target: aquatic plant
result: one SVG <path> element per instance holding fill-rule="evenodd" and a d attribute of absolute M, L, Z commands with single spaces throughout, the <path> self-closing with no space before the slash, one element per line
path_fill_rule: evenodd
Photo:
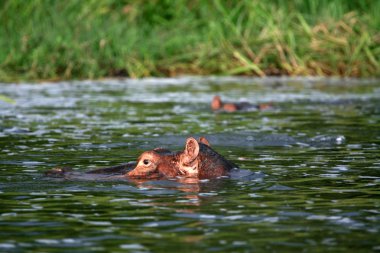
<path fill-rule="evenodd" d="M 43 0 L 37 1 L 5 0 L 0 2 L 0 81 L 48 79 L 77 79 L 125 76 L 134 77 L 159 76 L 173 76 L 182 74 L 251 75 L 292 75 L 355 76 L 380 76 L 380 37 L 379 26 L 380 2 L 371 0 L 355 1 L 330 0 L 286 1 L 275 0 L 267 1 L 222 1 L 218 0 L 208 1 L 187 0 L 121 1 L 114 0 L 98 1 L 65 1 Z"/>

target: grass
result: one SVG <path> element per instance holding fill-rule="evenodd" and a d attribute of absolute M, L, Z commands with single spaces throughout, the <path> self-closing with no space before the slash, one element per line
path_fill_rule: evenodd
<path fill-rule="evenodd" d="M 184 74 L 209 75 L 312 75 L 362 77 L 380 76 L 380 1 L 365 0 L 357 1 L 335 0 L 295 0 L 291 1 L 275 0 L 262 1 L 256 0 L 225 1 L 219 0 L 202 1 L 198 0 L 137 0 L 133 1 L 107 0 L 70 0 L 66 1 L 52 0 L 2 0 L 0 4 L 0 80 L 4 82 L 30 80 L 91 79 L 107 77 L 127 76 L 135 78 L 151 76 L 172 76 Z"/>

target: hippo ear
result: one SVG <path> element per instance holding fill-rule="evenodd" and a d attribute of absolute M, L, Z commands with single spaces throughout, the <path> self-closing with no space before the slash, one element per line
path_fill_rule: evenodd
<path fill-rule="evenodd" d="M 197 140 L 192 137 L 191 137 L 186 140 L 186 144 L 184 152 L 185 156 L 185 158 L 184 162 L 189 163 L 195 160 L 199 153 L 199 145 L 197 141 Z"/>
<path fill-rule="evenodd" d="M 210 144 L 208 140 L 204 137 L 200 137 L 199 140 L 199 142 L 204 144 L 210 147 Z"/>

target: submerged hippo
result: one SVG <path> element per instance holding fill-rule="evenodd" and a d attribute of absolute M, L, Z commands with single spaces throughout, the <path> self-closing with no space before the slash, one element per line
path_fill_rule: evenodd
<path fill-rule="evenodd" d="M 228 175 L 231 170 L 238 167 L 226 159 L 211 148 L 209 143 L 206 138 L 202 137 L 198 141 L 191 137 L 186 140 L 184 151 L 172 152 L 166 149 L 158 148 L 142 153 L 139 157 L 136 163 L 129 163 L 111 167 L 92 170 L 84 174 L 91 174 L 91 179 L 96 179 L 96 175 L 112 175 L 117 178 L 149 179 L 170 178 L 180 177 L 201 179 L 212 178 Z M 70 168 L 64 167 L 62 168 L 55 168 L 46 172 L 45 175 L 51 177 L 77 178 L 84 179 L 89 179 L 82 176 L 75 176 Z"/>
<path fill-rule="evenodd" d="M 240 111 L 261 110 L 265 110 L 270 108 L 273 106 L 270 104 L 262 104 L 254 105 L 250 103 L 246 102 L 230 103 L 223 103 L 220 97 L 221 96 L 214 96 L 211 103 L 211 109 L 214 111 L 220 111 L 231 112 Z"/>
<path fill-rule="evenodd" d="M 214 178 L 226 175 L 234 168 L 237 167 L 231 162 L 230 162 L 211 148 L 209 143 L 206 138 L 202 137 L 198 141 L 191 137 L 186 140 L 186 142 L 184 150 L 179 152 L 172 152 L 166 149 L 158 148 L 143 153 L 138 159 L 136 167 L 131 171 L 127 173 L 127 177 L 138 178 L 154 178 L 167 177 L 167 178 L 180 176 L 183 177 L 189 177 L 202 179 L 207 178 Z"/>

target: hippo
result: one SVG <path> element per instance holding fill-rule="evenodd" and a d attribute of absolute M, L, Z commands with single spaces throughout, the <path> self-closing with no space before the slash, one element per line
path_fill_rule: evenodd
<path fill-rule="evenodd" d="M 186 178 L 207 179 L 216 178 L 229 175 L 229 172 L 237 168 L 237 166 L 212 149 L 207 139 L 202 137 L 197 141 L 194 137 L 189 137 L 186 141 L 184 151 L 173 152 L 163 148 L 156 148 L 152 150 L 144 152 L 140 155 L 136 162 L 131 162 L 111 167 L 91 170 L 82 175 L 75 174 L 69 167 L 58 167 L 45 172 L 45 176 L 52 177 L 86 179 L 95 179 L 100 178 L 104 179 L 104 175 L 110 175 L 114 178 L 147 179 L 177 178 Z"/>
<path fill-rule="evenodd" d="M 166 149 L 158 148 L 142 153 L 138 159 L 136 167 L 125 175 L 128 177 L 133 178 L 161 178 L 186 177 L 202 179 L 211 178 L 215 178 L 228 175 L 231 170 L 238 167 L 226 159 L 211 148 L 207 138 L 201 137 L 198 141 L 192 137 L 189 137 L 186 141 L 185 147 L 183 151 L 176 152 L 172 152 Z"/>
<path fill-rule="evenodd" d="M 211 103 L 211 108 L 214 112 L 215 111 L 234 112 L 239 111 L 264 110 L 271 109 L 272 105 L 270 104 L 264 104 L 266 103 L 255 105 L 247 102 L 231 103 L 223 103 L 220 97 L 221 96 L 214 96 Z"/>
<path fill-rule="evenodd" d="M 123 178 L 126 173 L 131 170 L 136 166 L 136 162 L 129 162 L 122 164 L 118 165 L 109 167 L 93 169 L 82 173 L 75 171 L 70 167 L 56 167 L 52 169 L 48 170 L 44 172 L 44 176 L 52 178 L 76 179 L 81 180 L 107 179 Z"/>

